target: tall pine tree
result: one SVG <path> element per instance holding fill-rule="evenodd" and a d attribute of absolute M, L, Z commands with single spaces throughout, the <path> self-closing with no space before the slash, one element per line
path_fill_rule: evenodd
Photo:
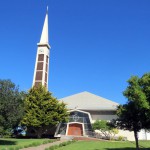
<path fill-rule="evenodd" d="M 22 124 L 27 126 L 28 127 L 33 127 L 37 133 L 38 138 L 41 138 L 42 134 L 44 133 L 46 129 L 45 127 L 48 126 L 52 126 L 56 125 L 60 122 L 65 121 L 67 121 L 68 115 L 67 109 L 65 104 L 63 102 L 59 102 L 56 98 L 55 99 L 52 95 L 46 88 L 41 85 L 37 86 L 39 87 L 34 87 L 30 89 L 25 100 L 25 116 L 23 117 Z"/>

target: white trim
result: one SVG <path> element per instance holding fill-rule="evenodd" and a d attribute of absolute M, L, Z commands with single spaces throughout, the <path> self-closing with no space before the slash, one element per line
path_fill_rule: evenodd
<path fill-rule="evenodd" d="M 60 134 L 56 134 L 58 135 L 55 134 L 59 132 L 58 131 L 60 127 L 61 123 L 59 123 L 57 127 L 55 132 L 54 137 L 60 137 Z"/>
<path fill-rule="evenodd" d="M 84 123 L 78 122 L 66 122 L 67 125 L 65 135 L 68 135 L 69 124 L 76 124 L 74 123 L 78 124 L 82 124 L 83 134 L 83 136 L 87 135 L 85 134 L 85 130 Z M 92 120 L 91 116 L 89 112 L 87 112 L 77 109 L 72 109 L 74 110 L 70 110 L 67 112 L 72 112 L 76 111 L 87 114 L 89 116 L 90 122 L 92 125 Z M 60 127 L 60 123 L 57 127 L 55 134 L 55 137 L 60 137 L 61 135 L 60 134 L 56 134 Z"/>
<path fill-rule="evenodd" d="M 88 114 L 90 121 L 91 124 L 92 122 L 92 118 L 90 113 L 88 112 L 77 109 L 71 109 L 73 110 L 69 110 L 68 112 L 72 112 L 76 111 L 81 112 L 87 114 Z"/>
<path fill-rule="evenodd" d="M 33 79 L 32 88 L 35 84 L 36 71 L 38 59 L 38 47 L 37 50 L 36 58 L 34 71 Z"/>

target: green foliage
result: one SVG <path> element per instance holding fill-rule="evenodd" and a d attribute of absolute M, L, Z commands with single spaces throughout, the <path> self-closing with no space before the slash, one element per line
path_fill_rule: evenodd
<path fill-rule="evenodd" d="M 117 116 L 119 117 L 116 121 L 117 126 L 121 129 L 132 131 L 136 131 L 137 132 L 141 130 L 142 128 L 141 117 L 142 117 L 140 113 L 141 113 L 140 110 L 141 109 L 138 109 L 136 104 L 133 102 L 132 101 L 128 102 L 129 103 L 123 105 L 119 105 L 117 111 Z"/>
<path fill-rule="evenodd" d="M 112 138 L 113 140 L 113 138 L 117 133 L 118 135 L 119 130 L 118 132 L 118 129 L 113 127 L 110 122 L 108 122 L 105 120 L 98 120 L 94 122 L 93 125 L 92 124 L 94 130 L 98 130 L 101 131 L 101 132 L 106 138 L 111 139 Z"/>
<path fill-rule="evenodd" d="M 68 115 L 67 109 L 65 104 L 64 103 L 60 103 L 57 99 L 53 97 L 51 93 L 44 87 L 41 85 L 37 86 L 39 87 L 34 87 L 30 89 L 25 100 L 25 114 L 22 120 L 22 124 L 27 125 L 25 126 L 31 127 L 29 126 L 35 127 L 39 137 L 40 138 L 45 129 L 45 126 L 52 126 L 56 125 L 60 122 L 63 121 L 67 121 Z"/>
<path fill-rule="evenodd" d="M 138 132 L 142 129 L 150 129 L 150 87 L 150 73 L 146 73 L 140 78 L 136 76 L 132 76 L 128 81 L 128 86 L 124 92 L 123 91 L 124 96 L 128 99 L 127 103 L 123 105 L 119 105 L 117 109 L 117 114 L 118 118 L 119 119 L 115 120 L 116 126 L 117 126 L 122 129 L 127 130 L 134 131 L 134 134 L 136 142 L 136 148 L 139 149 L 138 142 L 138 137 L 137 132 Z"/>
<path fill-rule="evenodd" d="M 20 123 L 20 121 L 22 118 L 24 110 L 23 104 L 23 100 L 25 96 L 24 92 L 20 92 L 18 87 L 13 83 L 9 80 L 0 80 L 0 134 L 1 136 L 10 135 L 10 131 Z"/>
<path fill-rule="evenodd" d="M 146 73 L 140 78 L 136 76 L 131 77 L 128 81 L 129 86 L 128 86 L 124 92 L 124 95 L 128 100 L 127 104 L 130 103 L 135 103 L 133 104 L 129 104 L 130 105 L 134 105 L 134 109 L 139 113 L 135 116 L 138 117 L 138 121 L 137 123 L 141 125 L 141 128 L 148 129 L 150 129 L 150 97 L 150 73 Z"/>
<path fill-rule="evenodd" d="M 150 108 L 149 104 L 147 100 L 146 93 L 144 92 L 144 88 L 142 84 L 141 85 L 142 81 L 142 77 L 140 80 L 140 78 L 136 76 L 132 76 L 128 81 L 129 86 L 126 89 L 123 94 L 124 94 L 125 97 L 130 101 L 134 101 L 134 102 L 138 107 L 147 109 Z"/>
<path fill-rule="evenodd" d="M 124 137 L 123 136 L 119 136 L 118 139 L 118 141 L 123 141 Z"/>
<path fill-rule="evenodd" d="M 94 124 L 93 125 L 93 129 L 96 130 L 101 130 L 106 131 L 110 130 L 110 126 L 109 128 L 108 123 L 106 120 L 96 120 Z"/>
<path fill-rule="evenodd" d="M 120 131 L 116 128 L 114 128 L 111 130 L 113 134 L 118 134 L 119 132 Z"/>

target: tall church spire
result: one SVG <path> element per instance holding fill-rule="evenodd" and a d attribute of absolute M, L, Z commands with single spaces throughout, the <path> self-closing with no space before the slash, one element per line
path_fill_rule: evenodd
<path fill-rule="evenodd" d="M 47 44 L 50 48 L 49 44 L 48 35 L 48 8 L 47 6 L 47 10 L 44 23 L 42 32 L 41 36 L 40 43 L 37 44 L 40 45 Z"/>
<path fill-rule="evenodd" d="M 38 45 L 37 50 L 37 52 L 35 66 L 33 79 L 33 83 L 32 86 L 38 86 L 39 82 L 40 83 L 47 88 L 48 88 L 48 79 L 49 63 L 49 53 L 50 47 L 48 37 L 48 7 L 47 10 L 44 23 L 41 36 L 40 41 L 37 45 Z"/>

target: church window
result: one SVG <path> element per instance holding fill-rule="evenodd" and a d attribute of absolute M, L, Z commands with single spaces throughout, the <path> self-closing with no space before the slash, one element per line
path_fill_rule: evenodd
<path fill-rule="evenodd" d="M 44 54 L 39 54 L 38 57 L 38 61 L 44 61 Z"/>
<path fill-rule="evenodd" d="M 38 62 L 37 66 L 37 70 L 43 70 L 43 62 Z"/>
<path fill-rule="evenodd" d="M 42 80 L 42 71 L 37 71 L 36 74 L 36 80 Z"/>

